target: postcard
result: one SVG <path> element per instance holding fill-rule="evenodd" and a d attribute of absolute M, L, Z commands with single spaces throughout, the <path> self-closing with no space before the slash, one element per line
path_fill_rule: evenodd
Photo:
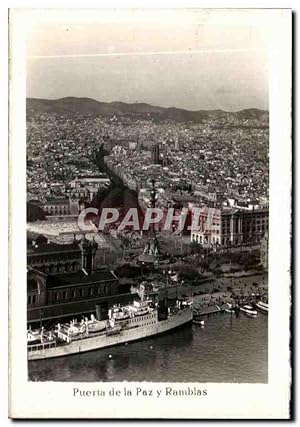
<path fill-rule="evenodd" d="M 9 356 L 9 417 L 16 419 L 289 419 L 291 415 L 291 268 L 291 75 L 291 9 L 47 9 L 11 9 L 9 16 L 9 67 L 10 79 L 9 108 L 10 195 Z"/>

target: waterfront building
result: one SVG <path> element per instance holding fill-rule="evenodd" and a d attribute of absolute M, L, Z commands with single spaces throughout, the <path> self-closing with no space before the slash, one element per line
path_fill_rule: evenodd
<path fill-rule="evenodd" d="M 119 297 L 121 292 L 117 276 L 111 271 L 104 269 L 98 269 L 87 275 L 81 270 L 75 272 L 60 274 L 47 274 L 40 271 L 29 268 L 27 282 L 27 322 L 30 324 L 40 323 L 42 321 L 52 322 L 61 319 L 71 319 L 77 316 L 85 315 L 89 313 L 95 313 L 96 305 L 102 307 L 104 315 L 106 315 L 109 304 L 122 299 L 113 297 Z M 126 287 L 123 287 L 124 292 Z"/>
<path fill-rule="evenodd" d="M 118 283 L 118 278 L 114 272 L 106 268 L 97 268 L 95 261 L 95 257 L 98 246 L 95 240 L 90 241 L 83 237 L 78 246 L 81 252 L 76 252 L 77 262 L 80 266 L 76 271 L 48 271 L 40 269 L 39 264 L 36 269 L 28 265 L 27 284 L 27 321 L 31 326 L 41 322 L 50 323 L 56 321 L 72 319 L 77 316 L 87 315 L 90 313 L 95 313 L 97 305 L 97 318 L 106 318 L 109 306 L 115 303 L 127 302 L 132 296 L 130 292 L 130 285 L 122 285 Z M 65 248 L 65 253 L 71 255 L 71 251 Z M 59 256 L 63 257 L 62 249 Z M 58 252 L 56 250 L 56 257 L 59 258 Z M 80 264 L 78 258 L 80 253 Z"/>
<path fill-rule="evenodd" d="M 69 244 L 59 244 L 51 242 L 45 238 L 46 241 L 40 242 L 41 238 L 34 240 L 27 247 L 27 266 L 45 273 L 66 273 L 72 271 L 78 271 L 81 266 L 81 250 L 78 243 L 74 238 L 74 242 Z"/>
<path fill-rule="evenodd" d="M 264 236 L 268 229 L 268 209 L 263 209 L 241 210 L 234 208 L 221 207 L 221 209 L 209 208 L 202 209 L 199 220 L 199 230 L 195 231 L 191 230 L 191 241 L 204 245 L 236 245 L 244 243 L 259 243 Z"/>

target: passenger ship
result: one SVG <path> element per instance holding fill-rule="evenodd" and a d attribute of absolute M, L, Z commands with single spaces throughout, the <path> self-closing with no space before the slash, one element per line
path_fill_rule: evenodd
<path fill-rule="evenodd" d="M 54 330 L 46 333 L 42 331 L 39 342 L 32 341 L 32 336 L 37 336 L 32 331 L 28 331 L 27 335 L 28 343 L 28 360 L 33 360 L 51 358 L 86 352 L 116 345 L 149 337 L 166 332 L 192 321 L 193 315 L 192 300 L 176 301 L 175 307 L 169 308 L 163 319 L 160 319 L 157 303 L 153 305 L 151 300 L 144 297 L 144 290 L 142 285 L 139 292 L 140 300 L 125 306 L 113 306 L 108 312 L 108 320 L 99 321 L 92 317 L 91 320 L 86 319 L 78 323 L 74 321 L 69 324 L 57 324 Z"/>

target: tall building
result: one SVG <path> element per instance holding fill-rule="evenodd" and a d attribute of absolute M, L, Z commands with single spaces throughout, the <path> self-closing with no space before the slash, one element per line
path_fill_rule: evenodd
<path fill-rule="evenodd" d="M 154 144 L 151 148 L 151 159 L 153 164 L 159 164 L 160 162 L 160 153 L 159 146 L 158 144 Z"/>

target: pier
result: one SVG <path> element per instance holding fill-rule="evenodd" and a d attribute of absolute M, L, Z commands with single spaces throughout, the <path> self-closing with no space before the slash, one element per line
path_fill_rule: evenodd
<path fill-rule="evenodd" d="M 214 305 L 206 307 L 198 308 L 196 307 L 198 306 L 194 306 L 194 316 L 199 317 L 197 316 L 202 316 L 216 313 L 226 311 L 224 310 L 228 308 L 228 306 L 227 304 L 224 304 L 220 305 Z"/>

